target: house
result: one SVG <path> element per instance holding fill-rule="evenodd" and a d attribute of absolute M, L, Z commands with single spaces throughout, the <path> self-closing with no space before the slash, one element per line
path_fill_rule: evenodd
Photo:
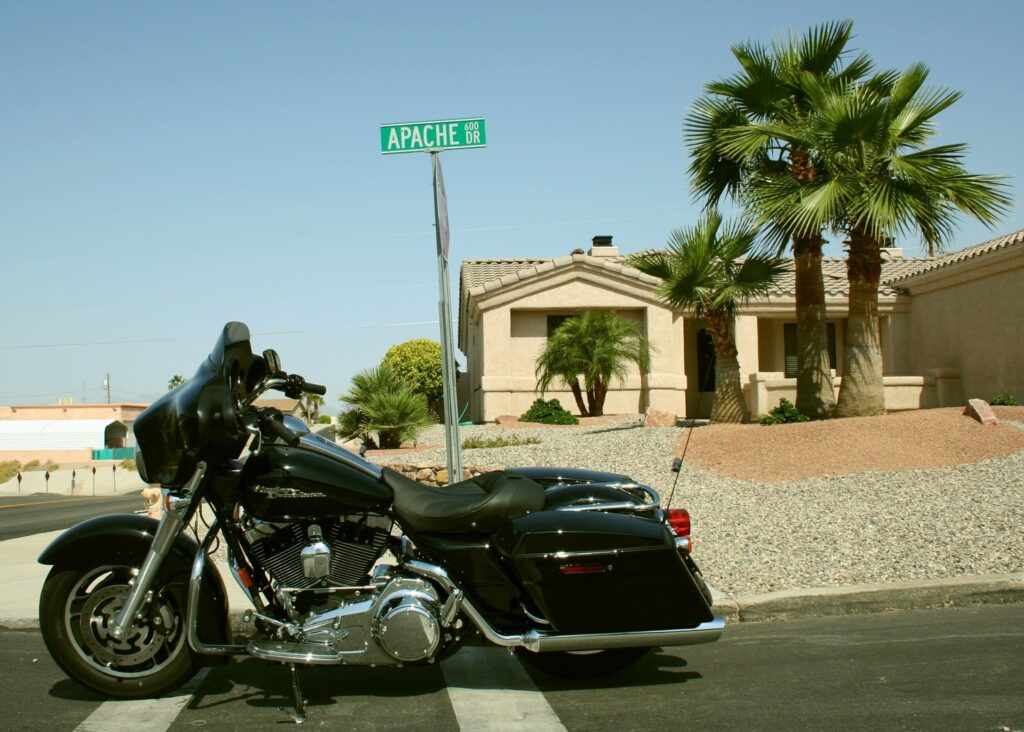
<path fill-rule="evenodd" d="M 91 460 L 121 459 L 134 457 L 134 436 L 131 429 L 135 419 L 148 405 L 142 404 L 60 404 L 50 405 L 0 406 L 0 460 L 72 462 L 87 462 Z"/>
<path fill-rule="evenodd" d="M 464 260 L 460 277 L 458 341 L 468 364 L 460 383 L 460 403 L 470 402 L 469 418 L 487 422 L 503 414 L 521 415 L 536 398 L 535 362 L 550 332 L 565 318 L 588 309 L 613 310 L 638 326 L 653 346 L 650 374 L 642 375 L 635 367 L 623 384 L 614 384 L 606 400 L 605 413 L 637 413 L 650 407 L 688 417 L 706 417 L 710 412 L 713 375 L 711 340 L 699 320 L 667 308 L 656 295 L 658 280 L 627 266 L 608 236 L 594 237 L 591 248 L 553 259 Z M 1024 402 L 1024 335 L 1015 325 L 1024 319 L 1024 230 L 940 257 L 905 258 L 897 248 L 886 250 L 878 298 L 887 409 L 896 410 L 958 405 L 967 397 L 987 397 L 1008 392 Z M 795 400 L 796 348 L 794 278 L 792 268 L 764 295 L 745 304 L 735 321 L 741 376 L 751 414 L 765 413 L 783 397 Z M 844 259 L 823 259 L 830 358 L 837 388 L 841 382 L 848 290 Z M 558 398 L 567 409 L 576 411 L 571 393 L 560 385 L 545 398 Z"/>

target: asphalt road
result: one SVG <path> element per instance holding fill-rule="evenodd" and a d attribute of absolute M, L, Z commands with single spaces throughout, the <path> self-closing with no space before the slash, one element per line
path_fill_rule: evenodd
<path fill-rule="evenodd" d="M 731 625 L 717 644 L 657 650 L 622 674 L 594 682 L 563 682 L 532 673 L 521 692 L 551 706 L 555 729 L 611 731 L 667 729 L 722 730 L 1005 730 L 1024 732 L 1024 604 Z M 461 730 L 487 728 L 455 714 L 455 698 L 446 682 L 449 671 L 431 666 L 416 668 L 309 668 L 301 671 L 310 725 L 353 730 Z M 103 700 L 65 678 L 48 656 L 36 632 L 0 631 L 0 716 L 6 729 L 71 731 L 96 712 Z M 246 660 L 211 670 L 187 705 L 163 729 L 279 729 L 289 718 L 277 708 L 290 705 L 289 675 L 284 667 Z M 483 693 L 517 682 L 500 669 L 517 661 L 499 649 L 465 649 L 443 665 L 446 669 L 464 653 L 477 650 L 475 688 Z M 491 729 L 531 729 L 521 714 L 518 720 L 493 719 Z M 487 715 L 508 707 L 480 705 Z M 131 719 L 110 729 L 131 729 Z"/>
<path fill-rule="evenodd" d="M 147 508 L 138 490 L 124 495 L 93 497 L 73 497 L 57 494 L 37 494 L 0 498 L 0 541 L 64 529 L 88 518 L 113 513 L 130 513 Z"/>

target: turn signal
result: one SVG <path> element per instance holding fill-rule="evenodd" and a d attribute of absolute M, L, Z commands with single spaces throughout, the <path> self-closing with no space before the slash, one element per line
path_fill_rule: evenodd
<path fill-rule="evenodd" d="M 678 508 L 672 508 L 667 510 L 667 521 L 674 533 L 676 537 L 690 537 L 691 531 L 691 521 L 689 513 L 686 509 Z"/>

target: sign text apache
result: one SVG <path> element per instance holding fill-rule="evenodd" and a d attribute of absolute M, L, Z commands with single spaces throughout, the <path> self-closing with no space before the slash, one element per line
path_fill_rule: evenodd
<path fill-rule="evenodd" d="M 431 151 L 462 148 L 479 148 L 486 145 L 485 120 L 481 118 L 448 120 L 381 125 L 381 149 L 384 154 Z"/>

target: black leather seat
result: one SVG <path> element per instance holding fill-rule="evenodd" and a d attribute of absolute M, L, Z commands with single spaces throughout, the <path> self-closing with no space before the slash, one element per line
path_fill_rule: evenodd
<path fill-rule="evenodd" d="M 508 520 L 543 508 L 545 500 L 543 486 L 525 477 L 501 471 L 486 473 L 471 479 L 438 489 L 425 486 L 385 467 L 382 471 L 382 481 L 392 489 L 394 496 L 393 509 L 406 527 L 415 531 L 438 533 L 488 533 L 498 529 Z"/>

